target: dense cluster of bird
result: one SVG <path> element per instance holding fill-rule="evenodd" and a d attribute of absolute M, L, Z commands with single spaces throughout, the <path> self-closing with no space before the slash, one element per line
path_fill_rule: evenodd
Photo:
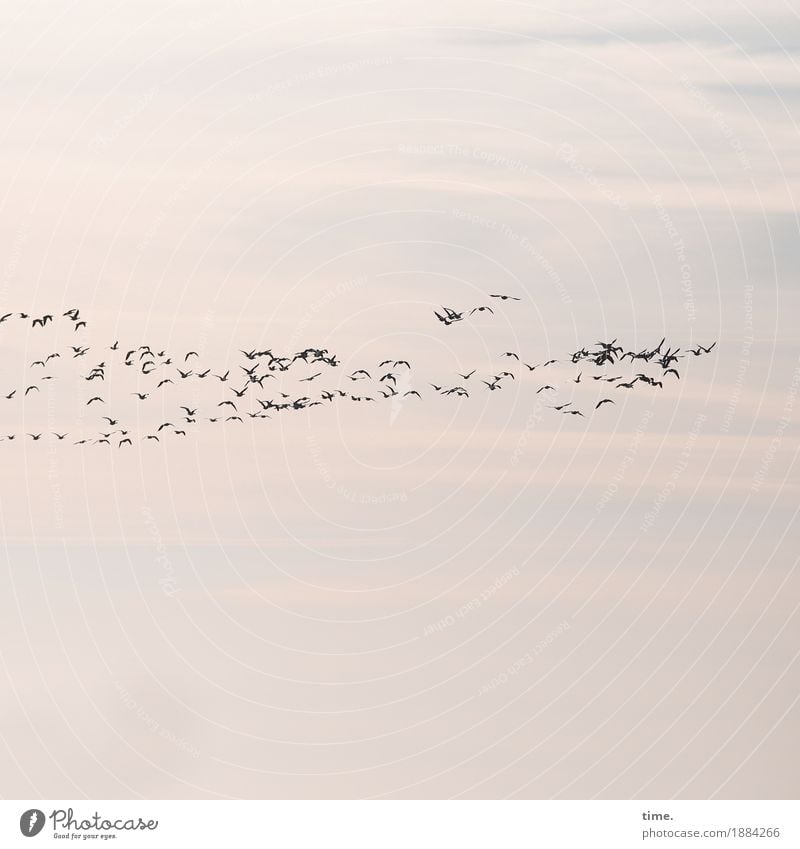
<path fill-rule="evenodd" d="M 564 359 L 551 358 L 532 364 L 518 351 L 504 351 L 497 355 L 503 366 L 483 375 L 476 368 L 455 374 L 452 380 L 426 381 L 422 390 L 413 387 L 411 361 L 392 357 L 345 374 L 335 386 L 332 380 L 342 362 L 326 348 L 310 347 L 287 354 L 270 349 L 242 349 L 240 361 L 223 371 L 201 363 L 199 351 L 189 350 L 177 356 L 144 344 L 129 348 L 120 347 L 119 340 L 104 348 L 98 358 L 76 375 L 87 386 L 78 403 L 89 410 L 95 425 L 69 439 L 75 445 L 133 446 L 134 440 L 148 443 L 184 437 L 199 423 L 242 423 L 247 419 L 268 419 L 277 414 L 300 411 L 336 402 L 373 403 L 418 399 L 432 395 L 466 398 L 478 391 L 498 392 L 513 382 L 536 378 L 555 366 L 577 367 L 577 374 L 569 379 L 575 385 L 589 380 L 606 383 L 613 390 L 630 390 L 640 384 L 662 389 L 666 380 L 680 380 L 679 366 L 681 359 L 709 354 L 717 344 L 697 345 L 684 352 L 666 345 L 664 338 L 654 347 L 636 351 L 624 349 L 615 339 L 580 348 Z M 28 366 L 32 376 L 16 387 L 0 387 L 0 403 L 23 403 L 32 394 L 41 392 L 46 382 L 59 379 L 58 361 L 88 358 L 93 349 L 90 345 L 78 344 L 42 355 Z M 122 405 L 114 392 L 105 391 L 110 370 L 122 367 L 136 378 L 136 388 L 128 394 L 139 403 L 149 402 L 157 412 L 167 415 L 141 431 L 141 416 L 125 416 L 115 408 Z M 553 401 L 545 405 L 558 414 L 580 417 L 617 401 L 616 392 L 600 393 L 585 410 L 558 397 L 557 381 L 540 380 L 534 394 Z M 52 314 L 33 317 L 23 312 L 0 316 L 0 331 L 7 322 L 30 322 L 31 329 L 43 329 L 55 322 Z M 69 432 L 43 430 L 23 433 L 0 432 L 0 441 L 11 442 L 19 437 L 37 441 L 47 437 L 59 442 L 67 440 Z M 202 403 L 196 399 L 198 382 L 208 380 L 219 388 L 218 400 Z M 71 323 L 74 332 L 87 329 L 78 309 L 69 309 L 59 317 Z M 437 316 L 445 325 L 462 320 L 467 310 L 459 312 L 445 307 Z M 294 370 L 297 385 L 309 386 L 288 393 L 281 376 Z M 173 399 L 167 387 L 187 387 L 179 399 Z M 495 294 L 490 297 L 502 300 L 520 300 L 512 295 Z M 633 374 L 621 373 L 626 363 Z M 491 308 L 474 307 L 471 313 Z"/>

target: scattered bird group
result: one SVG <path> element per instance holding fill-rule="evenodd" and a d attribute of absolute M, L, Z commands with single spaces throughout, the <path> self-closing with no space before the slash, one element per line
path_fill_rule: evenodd
<path fill-rule="evenodd" d="M 325 347 L 309 347 L 287 354 L 268 349 L 240 349 L 241 360 L 223 370 L 201 362 L 201 354 L 194 349 L 177 356 L 144 343 L 126 350 L 115 340 L 88 368 L 80 369 L 80 362 L 94 350 L 89 344 L 69 345 L 61 351 L 51 351 L 30 362 L 30 371 L 37 376 L 16 387 L 0 387 L 0 402 L 24 403 L 32 393 L 40 393 L 46 382 L 64 377 L 64 361 L 77 360 L 78 380 L 93 384 L 79 403 L 84 407 L 100 411 L 97 429 L 73 439 L 75 445 L 101 445 L 132 446 L 135 438 L 147 443 L 182 437 L 200 423 L 243 423 L 245 419 L 269 419 L 278 414 L 296 412 L 339 402 L 375 403 L 391 399 L 395 406 L 404 399 L 423 399 L 423 392 L 412 385 L 412 364 L 407 358 L 391 358 L 348 372 L 337 385 L 326 383 L 317 393 L 312 388 L 331 378 L 342 362 Z M 436 396 L 467 398 L 476 391 L 497 392 L 510 385 L 533 379 L 534 372 L 556 366 L 576 366 L 580 369 L 570 382 L 583 385 L 588 380 L 607 383 L 610 388 L 630 390 L 641 384 L 662 390 L 667 379 L 680 379 L 679 360 L 709 354 L 717 344 L 697 345 L 684 353 L 661 340 L 655 347 L 628 351 L 614 339 L 581 348 L 562 360 L 551 358 L 532 364 L 518 351 L 504 351 L 497 354 L 504 367 L 480 375 L 477 368 L 454 372 L 458 380 L 425 381 Z M 167 414 L 141 432 L 142 416 L 123 422 L 120 397 L 101 387 L 119 383 L 119 369 L 126 371 L 136 384 L 128 393 L 138 406 Z M 558 400 L 556 383 L 541 381 L 534 392 L 554 401 L 546 406 L 563 415 L 586 417 L 573 400 Z M 30 322 L 30 328 L 40 331 L 56 321 L 51 313 L 32 318 L 25 312 L 0 315 L 0 327 L 10 321 Z M 494 312 L 491 307 L 478 306 L 469 311 L 444 307 L 434 314 L 445 326 L 463 320 L 466 314 L 483 311 Z M 217 398 L 203 402 L 197 400 L 199 382 L 207 380 L 219 388 Z M 69 309 L 59 317 L 72 323 L 73 333 L 87 328 L 78 309 Z M 295 381 L 309 388 L 285 393 L 287 372 L 294 376 L 299 368 L 304 374 Z M 596 397 L 589 402 L 592 412 L 616 403 L 616 397 Z M 189 388 L 175 404 L 166 388 L 186 384 Z M 26 433 L 31 441 L 40 442 L 47 434 L 39 430 Z M 51 431 L 52 440 L 65 442 L 70 432 Z M 501 293 L 488 296 L 503 301 L 519 301 L 518 297 Z M 0 441 L 11 442 L 22 434 L 0 432 Z M 622 371 L 628 360 L 634 374 L 608 374 Z M 602 371 L 590 375 L 590 368 Z M 650 375 L 645 369 L 658 369 Z"/>

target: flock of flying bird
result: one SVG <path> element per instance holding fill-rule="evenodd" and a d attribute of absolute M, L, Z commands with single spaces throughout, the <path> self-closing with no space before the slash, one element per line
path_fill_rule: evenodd
<path fill-rule="evenodd" d="M 408 360 L 389 358 L 368 369 L 361 367 L 349 373 L 335 386 L 325 383 L 342 363 L 325 348 L 310 347 L 285 355 L 269 349 L 241 350 L 241 361 L 224 372 L 202 364 L 199 352 L 191 350 L 176 356 L 144 344 L 126 350 L 115 341 L 77 374 L 87 387 L 79 402 L 96 423 L 90 434 L 69 439 L 75 445 L 133 446 L 135 440 L 158 443 L 168 438 L 185 437 L 198 423 L 242 423 L 247 419 L 268 419 L 278 414 L 341 402 L 370 403 L 423 398 L 423 393 L 412 386 L 412 365 Z M 665 338 L 654 347 L 638 351 L 626 350 L 614 340 L 579 349 L 564 359 L 530 363 L 516 351 L 503 351 L 499 356 L 504 365 L 494 373 L 478 375 L 476 369 L 454 375 L 453 380 L 425 384 L 424 394 L 467 398 L 478 390 L 496 392 L 508 386 L 509 382 L 565 364 L 579 369 L 570 383 L 604 382 L 612 390 L 592 403 L 592 412 L 617 401 L 617 390 L 630 390 L 641 384 L 662 389 L 666 380 L 679 380 L 679 360 L 709 354 L 717 344 L 697 345 L 684 352 L 665 345 Z M 59 380 L 57 361 L 88 359 L 93 347 L 82 344 L 76 344 L 41 356 L 30 364 L 31 377 L 18 387 L 0 387 L 0 404 L 21 402 L 42 392 L 46 381 Z M 136 388 L 128 395 L 138 403 L 156 403 L 158 412 L 166 412 L 166 418 L 140 433 L 133 428 L 141 424 L 140 414 L 133 423 L 115 407 L 124 407 L 113 393 L 105 391 L 107 376 L 121 365 L 135 378 Z M 544 379 L 534 393 L 554 402 L 545 404 L 558 414 L 582 417 L 586 414 L 571 401 L 560 401 L 557 386 Z M 0 316 L 0 343 L 6 323 L 30 321 L 31 329 L 43 329 L 57 320 L 51 313 L 36 317 L 16 312 Z M 495 312 L 490 306 L 482 306 L 460 311 L 447 307 L 435 311 L 436 318 L 448 327 L 476 312 Z M 69 432 L 40 430 L 23 434 L 0 431 L 0 441 L 11 442 L 19 437 L 39 441 L 46 437 L 61 442 L 71 437 Z M 206 406 L 196 399 L 199 382 L 208 380 L 221 390 L 221 399 Z M 69 309 L 57 318 L 71 323 L 73 334 L 88 328 L 78 309 Z M 295 392 L 284 392 L 283 375 L 302 370 Z M 171 403 L 168 387 L 184 386 L 183 403 Z M 512 295 L 495 294 L 491 297 L 505 302 L 521 300 Z M 627 363 L 632 374 L 619 373 Z"/>

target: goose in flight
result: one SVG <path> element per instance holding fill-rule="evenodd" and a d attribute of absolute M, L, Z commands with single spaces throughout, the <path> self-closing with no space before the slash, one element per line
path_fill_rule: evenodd
<path fill-rule="evenodd" d="M 717 342 L 715 340 L 710 346 L 706 347 L 698 344 L 695 349 L 689 349 L 690 353 L 691 353 L 695 356 L 699 356 L 702 354 L 706 354 L 710 353 L 712 349 L 716 346 Z"/>

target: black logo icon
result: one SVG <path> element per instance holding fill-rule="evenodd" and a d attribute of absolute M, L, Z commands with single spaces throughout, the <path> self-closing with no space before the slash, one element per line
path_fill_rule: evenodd
<path fill-rule="evenodd" d="M 45 823 L 45 815 L 41 810 L 33 808 L 26 811 L 20 816 L 20 829 L 22 834 L 26 836 L 31 837 L 38 835 L 43 828 Z"/>

